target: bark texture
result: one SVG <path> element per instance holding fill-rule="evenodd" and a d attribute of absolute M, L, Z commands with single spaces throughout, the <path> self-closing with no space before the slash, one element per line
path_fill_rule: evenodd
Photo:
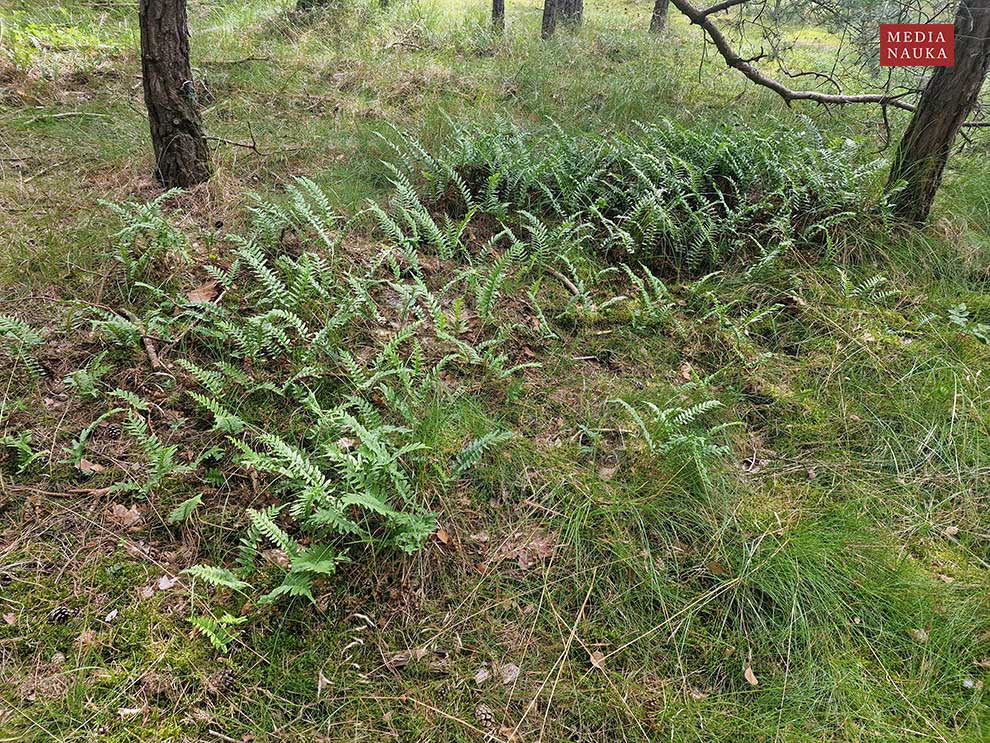
<path fill-rule="evenodd" d="M 666 25 L 669 4 L 669 0 L 655 0 L 655 2 L 651 18 L 650 28 L 650 32 L 656 34 L 662 32 Z"/>
<path fill-rule="evenodd" d="M 541 30 L 541 38 L 546 39 L 552 37 L 556 30 L 559 13 L 559 6 L 563 0 L 544 0 L 544 6 Z"/>
<path fill-rule="evenodd" d="M 206 181 L 211 175 L 210 157 L 195 94 L 189 55 L 189 37 L 185 0 L 139 0 L 139 13 L 143 86 L 156 162 L 155 176 L 165 187 L 187 187 Z"/>
<path fill-rule="evenodd" d="M 580 24 L 583 19 L 584 0 L 545 0 L 541 31 L 542 38 L 547 39 L 554 35 L 558 26 L 562 22 Z"/>
<path fill-rule="evenodd" d="M 492 5 L 492 23 L 495 30 L 500 32 L 505 30 L 505 0 L 493 0 Z"/>
<path fill-rule="evenodd" d="M 928 217 L 956 136 L 975 106 L 990 65 L 990 0 L 961 0 L 955 19 L 955 67 L 939 67 L 927 83 L 908 127 L 898 145 L 889 176 L 888 187 L 892 188 L 904 182 L 905 187 L 894 195 L 895 214 L 903 221 L 921 225 Z"/>

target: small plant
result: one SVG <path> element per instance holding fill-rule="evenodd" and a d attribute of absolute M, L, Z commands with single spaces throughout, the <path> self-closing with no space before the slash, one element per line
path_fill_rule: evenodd
<path fill-rule="evenodd" d="M 43 337 L 26 323 L 18 318 L 8 315 L 0 315 L 0 350 L 7 354 L 18 364 L 27 370 L 30 375 L 37 379 L 45 376 L 45 370 L 32 353 L 45 342 Z"/>
<path fill-rule="evenodd" d="M 660 457 L 669 458 L 689 464 L 702 482 L 706 485 L 710 483 L 709 469 L 712 463 L 724 458 L 731 450 L 727 444 L 718 442 L 719 434 L 729 427 L 738 424 L 732 422 L 706 426 L 699 422 L 710 413 L 723 407 L 722 403 L 716 400 L 705 400 L 688 406 L 672 405 L 660 406 L 647 400 L 638 408 L 622 400 L 611 401 L 620 406 L 634 422 L 649 452 Z"/>
<path fill-rule="evenodd" d="M 962 333 L 969 335 L 979 340 L 984 343 L 990 343 L 990 325 L 983 323 L 972 322 L 968 306 L 964 303 L 951 307 L 948 311 L 948 317 L 951 323 L 960 329 Z"/>
<path fill-rule="evenodd" d="M 17 475 L 22 475 L 29 470 L 34 463 L 45 455 L 44 451 L 35 451 L 32 447 L 33 432 L 29 431 L 22 431 L 16 435 L 8 434 L 0 438 L 0 446 L 14 452 Z"/>
<path fill-rule="evenodd" d="M 162 211 L 163 204 L 182 193 L 177 189 L 170 189 L 146 203 L 100 201 L 100 203 L 118 215 L 125 226 L 116 234 L 118 241 L 118 260 L 123 267 L 125 279 L 125 294 L 128 299 L 132 299 L 139 285 L 158 276 L 170 261 L 190 262 L 188 239 Z"/>
<path fill-rule="evenodd" d="M 662 281 L 651 273 L 645 266 L 641 266 L 643 277 L 637 275 L 624 263 L 622 267 L 637 290 L 638 305 L 633 315 L 634 325 L 641 328 L 648 328 L 669 322 L 674 303 L 666 286 Z"/>

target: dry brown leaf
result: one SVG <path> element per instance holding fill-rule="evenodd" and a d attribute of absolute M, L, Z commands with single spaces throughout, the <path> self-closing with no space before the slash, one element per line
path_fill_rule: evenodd
<path fill-rule="evenodd" d="M 187 293 L 187 300 L 191 303 L 203 303 L 212 302 L 218 295 L 218 283 L 214 280 L 210 280 Z"/>
<path fill-rule="evenodd" d="M 77 465 L 78 469 L 85 474 L 94 474 L 102 471 L 106 468 L 98 463 L 94 463 L 85 458 L 81 458 Z"/>
<path fill-rule="evenodd" d="M 83 650 L 91 649 L 99 646 L 99 642 L 97 634 L 94 630 L 86 629 L 81 632 L 73 641 L 73 645 L 77 648 Z"/>
<path fill-rule="evenodd" d="M 596 650 L 590 654 L 590 661 L 593 667 L 598 668 L 596 669 L 604 670 L 605 662 L 605 655 L 600 651 Z"/>
<path fill-rule="evenodd" d="M 750 666 L 747 666 L 744 672 L 744 676 L 746 681 L 752 686 L 758 686 L 759 682 L 754 672 Z"/>
<path fill-rule="evenodd" d="M 122 504 L 116 503 L 112 505 L 108 515 L 109 519 L 117 526 L 131 532 L 140 531 L 144 525 L 143 517 L 136 506 L 127 507 Z"/>
<path fill-rule="evenodd" d="M 514 558 L 521 569 L 526 570 L 530 569 L 552 555 L 556 547 L 555 538 L 551 535 L 539 532 L 527 534 L 518 532 L 511 535 L 500 549 L 501 556 L 508 558 Z"/>
<path fill-rule="evenodd" d="M 447 531 L 442 528 L 438 528 L 435 535 L 438 540 L 445 545 L 450 545 L 450 537 Z"/>
<path fill-rule="evenodd" d="M 605 481 L 610 481 L 615 475 L 619 468 L 618 464 L 611 466 L 604 465 L 598 468 L 598 473 L 601 479 Z"/>
<path fill-rule="evenodd" d="M 426 648 L 417 648 L 410 650 L 396 652 L 385 659 L 387 667 L 394 669 L 403 668 L 413 662 L 422 660 L 429 652 Z"/>

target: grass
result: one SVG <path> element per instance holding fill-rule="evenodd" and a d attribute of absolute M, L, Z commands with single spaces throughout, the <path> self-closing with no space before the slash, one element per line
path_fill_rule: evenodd
<path fill-rule="evenodd" d="M 646 6 L 590 4 L 582 31 L 540 44 L 536 3 L 511 4 L 509 35 L 495 40 L 473 3 L 406 3 L 298 17 L 276 2 L 191 3 L 193 50 L 211 135 L 258 149 L 218 144 L 213 182 L 123 218 L 99 201 L 147 203 L 156 197 L 140 101 L 133 13 L 115 4 L 72 2 L 56 7 L 4 2 L 4 95 L 0 112 L 1 314 L 13 318 L 0 345 L 0 513 L 4 528 L 0 564 L 0 737 L 33 740 L 484 740 L 984 740 L 990 724 L 984 690 L 990 659 L 987 346 L 975 328 L 990 321 L 986 265 L 990 227 L 981 134 L 955 159 L 928 230 L 893 234 L 883 221 L 873 170 L 839 185 L 823 178 L 840 158 L 865 168 L 882 148 L 873 110 L 790 112 L 700 56 L 695 35 L 677 19 L 661 41 L 646 38 Z M 637 179 L 612 178 L 610 219 L 633 235 L 635 254 L 605 249 L 619 233 L 575 200 L 558 214 L 568 183 L 604 151 L 661 153 L 703 177 L 719 140 L 738 166 L 724 188 L 683 192 L 696 201 L 765 180 L 769 149 L 784 166 L 768 175 L 817 174 L 849 217 L 792 206 L 823 229 L 782 231 L 771 209 L 756 210 L 749 242 L 727 230 L 701 263 L 669 250 L 675 233 L 636 230 Z M 291 545 L 258 544 L 252 570 L 237 567 L 237 546 L 257 509 L 298 498 L 304 478 L 261 435 L 278 435 L 334 481 L 341 455 L 374 459 L 362 434 L 341 429 L 340 411 L 352 414 L 391 451 L 410 441 L 426 447 L 396 459 L 413 497 L 404 502 L 374 469 L 353 471 L 354 481 L 403 513 L 429 512 L 437 523 L 409 554 L 391 544 L 404 521 L 347 509 L 357 531 L 318 531 L 280 515 Z M 451 169 L 479 193 L 496 172 L 525 184 L 479 208 L 458 241 L 429 244 L 422 220 L 464 217 Z M 287 558 L 320 543 L 348 556 L 330 576 L 303 569 L 315 598 L 260 599 L 284 582 Z M 244 327 L 274 308 L 297 315 L 313 334 L 361 292 L 374 299 L 317 344 L 293 330 L 244 340 Z M 227 234 L 254 239 L 267 270 L 302 294 L 283 300 L 260 268 L 222 274 L 216 313 L 191 304 L 186 295 L 232 267 L 238 246 Z M 202 564 L 228 567 L 251 588 L 214 588 L 183 570 Z M 216 386 L 179 363 L 231 362 L 234 375 Z M 223 652 L 189 620 L 231 616 Z M 324 260 L 313 285 L 298 278 L 308 250 Z M 399 237 L 365 207 L 371 198 L 403 227 Z M 636 122 L 673 128 L 665 151 Z M 390 338 L 417 318 L 413 336 L 379 359 Z M 449 167 L 436 168 L 409 148 L 413 137 Z M 498 431 L 511 433 L 467 458 L 471 443 Z M 190 392 L 209 397 L 243 425 L 205 409 Z M 361 384 L 361 375 L 380 372 L 389 391 Z M 196 495 L 202 502 L 179 520 L 171 512 Z M 503 223 L 525 244 L 510 257 Z M 713 230 L 726 228 L 728 211 L 711 210 Z M 408 174 L 411 195 L 382 160 Z M 145 334 L 165 367 L 151 364 Z M 965 327 L 949 315 L 965 302 Z M 76 454 L 72 442 L 97 421 Z"/>

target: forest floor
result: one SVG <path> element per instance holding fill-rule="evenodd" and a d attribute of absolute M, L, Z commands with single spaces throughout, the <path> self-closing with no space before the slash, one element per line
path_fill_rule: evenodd
<path fill-rule="evenodd" d="M 885 149 L 879 111 L 792 109 L 701 56 L 700 37 L 678 18 L 660 39 L 647 37 L 648 2 L 588 2 L 585 26 L 540 43 L 537 2 L 510 3 L 507 36 L 492 35 L 478 2 L 354 2 L 349 9 L 300 17 L 273 0 L 190 1 L 193 57 L 217 170 L 210 184 L 164 198 L 152 176 L 133 9 L 127 4 L 0 2 L 0 740 L 439 741 L 987 740 L 990 735 L 990 350 L 990 140 L 980 129 L 953 161 L 928 228 L 894 233 L 878 216 Z M 573 173 L 612 146 L 643 168 L 658 161 L 694 206 L 712 192 L 694 183 L 713 163 L 749 180 L 749 195 L 779 175 L 776 189 L 731 226 L 720 208 L 656 212 L 688 226 L 644 222 L 638 200 L 622 213 L 627 233 L 580 202 Z M 617 244 L 665 229 L 674 254 L 620 252 Z M 606 162 L 617 185 L 599 201 L 628 199 L 641 175 Z M 794 54 L 823 54 L 830 37 L 810 30 Z"/>

